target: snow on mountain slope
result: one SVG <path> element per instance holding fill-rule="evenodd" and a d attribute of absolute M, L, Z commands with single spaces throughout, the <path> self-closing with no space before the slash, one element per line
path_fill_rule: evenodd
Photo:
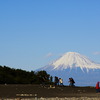
<path fill-rule="evenodd" d="M 61 57 L 57 60 L 50 64 L 44 67 L 43 66 L 43 70 L 49 70 L 47 69 L 52 70 L 64 70 L 68 68 L 72 69 L 75 68 L 81 68 L 81 70 L 87 69 L 86 70 L 88 71 L 90 69 L 100 69 L 100 64 L 97 64 L 92 61 L 91 61 L 86 57 L 78 53 L 74 52 L 69 52 L 67 53 L 66 53 Z"/>

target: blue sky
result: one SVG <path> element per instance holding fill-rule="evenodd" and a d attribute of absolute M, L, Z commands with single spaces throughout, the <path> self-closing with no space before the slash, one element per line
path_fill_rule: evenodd
<path fill-rule="evenodd" d="M 30 71 L 33 70 L 37 69 L 46 65 L 59 57 L 63 54 L 67 52 L 77 52 L 84 55 L 88 57 L 92 60 L 96 62 L 100 63 L 100 10 L 100 0 L 0 0 L 0 65 L 5 65 L 14 68 L 19 68 Z"/>

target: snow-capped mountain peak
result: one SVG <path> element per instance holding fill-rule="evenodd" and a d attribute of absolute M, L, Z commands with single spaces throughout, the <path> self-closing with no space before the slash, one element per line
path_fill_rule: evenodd
<path fill-rule="evenodd" d="M 39 69 L 39 70 L 43 70 L 47 71 L 50 75 L 55 76 L 61 77 L 64 81 L 64 84 L 67 84 L 68 82 L 69 77 L 73 77 L 75 80 L 76 81 L 75 84 L 81 86 L 94 86 L 97 81 L 100 80 L 100 64 L 97 64 L 90 60 L 85 56 L 75 52 L 69 52 L 67 53 L 66 53 L 58 59 L 55 61 L 54 61 L 46 66 Z"/>
<path fill-rule="evenodd" d="M 69 52 L 65 54 L 59 59 L 53 63 L 51 64 L 55 66 L 54 69 L 59 68 L 57 67 L 61 66 L 65 69 L 69 67 L 71 68 L 74 67 L 89 68 L 100 68 L 98 65 L 99 64 L 96 64 L 91 61 L 86 57 L 82 55 L 78 54 L 80 53 L 73 52 Z"/>
<path fill-rule="evenodd" d="M 52 70 L 63 70 L 68 68 L 72 69 L 73 68 L 79 68 L 80 66 L 81 70 L 86 69 L 88 72 L 88 69 L 100 69 L 100 64 L 97 64 L 90 60 L 85 56 L 75 52 L 68 52 L 66 53 L 57 60 L 43 68 L 45 70 L 49 69 Z"/>

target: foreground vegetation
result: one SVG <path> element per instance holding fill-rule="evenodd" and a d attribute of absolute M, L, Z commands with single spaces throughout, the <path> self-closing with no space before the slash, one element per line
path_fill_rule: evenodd
<path fill-rule="evenodd" d="M 40 71 L 36 72 L 32 71 L 31 72 L 19 69 L 16 69 L 5 66 L 0 66 L 0 84 L 40 84 L 44 82 L 46 83 L 44 84 L 49 84 L 53 81 L 50 80 L 51 75 L 50 77 L 49 73 L 48 75 L 46 71 Z"/>

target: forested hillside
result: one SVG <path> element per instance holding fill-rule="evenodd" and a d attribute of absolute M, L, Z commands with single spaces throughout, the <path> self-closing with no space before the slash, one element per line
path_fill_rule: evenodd
<path fill-rule="evenodd" d="M 45 84 L 49 84 L 51 82 L 50 79 L 50 75 L 46 73 L 48 72 L 45 71 L 40 71 L 36 72 L 32 71 L 31 72 L 20 69 L 16 69 L 5 66 L 0 66 L 0 84 L 43 84 L 41 83 L 45 82 Z"/>

